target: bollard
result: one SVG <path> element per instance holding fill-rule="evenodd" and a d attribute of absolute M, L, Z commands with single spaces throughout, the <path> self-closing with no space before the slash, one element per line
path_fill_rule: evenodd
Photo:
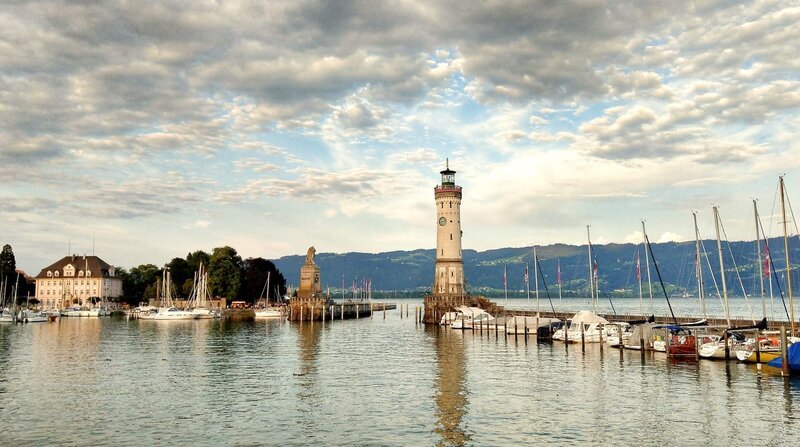
<path fill-rule="evenodd" d="M 341 318 L 339 319 L 343 320 L 344 318 L 344 312 L 345 304 L 343 303 L 341 307 Z"/>
<path fill-rule="evenodd" d="M 384 301 L 383 306 L 383 318 L 385 321 L 386 315 L 386 304 Z"/>
<path fill-rule="evenodd" d="M 409 310 L 410 304 L 407 303 L 406 306 L 406 318 L 408 318 L 409 314 Z"/>
<path fill-rule="evenodd" d="M 644 363 L 645 355 L 645 345 L 643 335 L 640 339 L 640 347 L 642 360 Z"/>

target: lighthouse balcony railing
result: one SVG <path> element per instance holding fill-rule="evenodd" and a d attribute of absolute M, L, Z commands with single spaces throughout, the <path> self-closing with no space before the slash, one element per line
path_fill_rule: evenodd
<path fill-rule="evenodd" d="M 450 192 L 448 191 L 457 192 L 461 192 L 462 188 L 461 186 L 440 185 L 435 188 L 436 193 L 437 192 Z"/>

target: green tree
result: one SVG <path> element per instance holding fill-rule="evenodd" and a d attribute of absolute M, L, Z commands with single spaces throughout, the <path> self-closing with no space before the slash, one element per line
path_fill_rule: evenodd
<path fill-rule="evenodd" d="M 166 265 L 169 269 L 172 282 L 176 285 L 175 287 L 176 293 L 180 293 L 184 297 L 189 294 L 183 295 L 184 291 L 184 286 L 187 280 L 191 282 L 196 269 L 192 269 L 189 262 L 182 258 L 174 258 Z"/>
<path fill-rule="evenodd" d="M 6 281 L 6 284 L 9 289 L 13 286 L 16 276 L 15 272 L 16 268 L 16 262 L 12 247 L 8 244 L 5 244 L 0 253 L 0 281 Z"/>
<path fill-rule="evenodd" d="M 199 250 L 194 252 L 187 254 L 186 260 L 191 271 L 193 272 L 198 270 L 201 263 L 208 268 L 210 261 L 210 255 L 202 250 Z"/>
<path fill-rule="evenodd" d="M 162 270 L 152 264 L 144 264 L 130 269 L 123 278 L 123 290 L 125 294 L 125 301 L 131 304 L 136 304 L 141 301 L 151 298 L 155 298 L 156 285 L 157 279 L 161 278 Z M 152 291 L 148 294 L 148 288 L 152 286 Z"/>
<path fill-rule="evenodd" d="M 249 258 L 244 261 L 244 275 L 243 284 L 240 295 L 240 299 L 255 302 L 263 295 L 270 302 L 278 302 L 286 291 L 286 281 L 283 275 L 276 267 L 273 262 L 260 257 L 258 258 Z M 264 290 L 268 276 L 269 274 L 269 290 Z"/>
<path fill-rule="evenodd" d="M 242 285 L 243 271 L 243 261 L 234 248 L 228 246 L 213 248 L 209 263 L 209 285 L 210 293 L 214 296 L 221 297 L 225 297 L 230 300 L 236 298 L 239 294 Z"/>

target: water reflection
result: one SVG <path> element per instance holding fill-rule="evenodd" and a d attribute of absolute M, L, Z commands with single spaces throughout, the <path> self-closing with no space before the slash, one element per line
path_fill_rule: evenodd
<path fill-rule="evenodd" d="M 441 438 L 436 444 L 442 446 L 461 446 L 468 442 L 471 438 L 464 428 L 464 419 L 467 413 L 468 402 L 465 383 L 466 379 L 466 361 L 463 332 L 451 330 L 444 330 L 437 327 L 427 327 L 426 330 L 434 341 L 438 368 L 438 373 L 435 379 L 435 386 L 437 393 L 435 397 L 436 407 L 437 424 L 434 430 Z"/>

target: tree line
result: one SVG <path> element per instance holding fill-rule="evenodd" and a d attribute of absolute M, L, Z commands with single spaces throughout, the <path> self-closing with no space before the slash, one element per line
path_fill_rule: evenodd
<path fill-rule="evenodd" d="M 179 298 L 188 298 L 194 286 L 194 276 L 202 263 L 208 273 L 208 285 L 210 294 L 214 297 L 225 298 L 229 301 L 238 300 L 254 303 L 260 299 L 272 302 L 280 301 L 286 293 L 286 280 L 273 262 L 260 257 L 243 259 L 234 248 L 227 246 L 214 248 L 210 253 L 200 250 L 189 253 L 185 258 L 174 258 L 162 268 L 152 264 L 143 264 L 127 270 L 116 266 L 116 273 L 123 281 L 123 295 L 120 300 L 132 305 L 157 297 L 159 284 L 165 269 L 169 270 L 174 294 Z M 265 287 L 269 276 L 269 288 Z"/>

